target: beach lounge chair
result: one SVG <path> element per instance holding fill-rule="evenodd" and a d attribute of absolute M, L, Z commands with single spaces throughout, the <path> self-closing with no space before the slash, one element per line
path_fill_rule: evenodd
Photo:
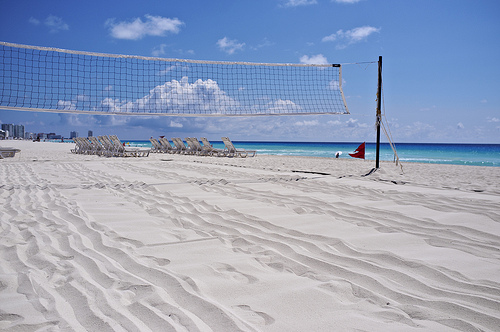
<path fill-rule="evenodd" d="M 118 155 L 118 153 L 115 149 L 114 145 L 109 138 L 110 137 L 104 136 L 98 136 L 98 139 L 104 147 L 105 149 L 105 155 L 108 156 L 114 156 Z"/>
<path fill-rule="evenodd" d="M 103 144 L 99 141 L 97 137 L 90 136 L 88 139 L 90 141 L 91 145 L 91 154 L 100 155 L 98 156 L 106 155 L 107 152 L 106 149 Z"/>
<path fill-rule="evenodd" d="M 134 147 L 134 148 L 125 147 L 121 141 L 120 141 L 116 135 L 109 135 L 109 137 L 115 148 L 118 153 L 125 157 L 129 156 L 140 157 L 145 157 L 149 156 L 151 149 L 147 148 L 138 148 Z"/>
<path fill-rule="evenodd" d="M 76 144 L 75 153 L 80 154 L 91 154 L 92 147 L 90 142 L 87 138 L 81 137 L 75 137 L 74 140 Z"/>
<path fill-rule="evenodd" d="M 152 147 L 151 152 L 156 153 L 163 153 L 168 152 L 163 147 L 158 140 L 154 138 L 150 138 L 150 142 L 152 143 Z"/>
<path fill-rule="evenodd" d="M 256 155 L 256 151 L 254 150 L 236 149 L 230 139 L 226 137 L 222 137 L 222 140 L 225 146 L 225 150 L 228 157 L 233 157 L 235 156 L 244 158 L 248 156 L 252 157 Z"/>
<path fill-rule="evenodd" d="M 167 138 L 163 137 L 160 137 L 159 141 L 162 146 L 163 150 L 164 148 L 167 153 L 175 153 L 179 152 L 177 148 L 175 146 L 173 147 L 170 143 Z"/>
<path fill-rule="evenodd" d="M 171 138 L 172 141 L 176 147 L 177 151 L 180 153 L 189 154 L 190 152 L 184 143 L 180 138 Z"/>
<path fill-rule="evenodd" d="M 8 158 L 10 157 L 14 157 L 16 153 L 21 151 L 20 149 L 16 149 L 11 147 L 0 147 L 0 159 Z"/>
<path fill-rule="evenodd" d="M 212 152 L 208 149 L 204 148 L 200 142 L 197 138 L 191 138 L 193 144 L 198 152 L 198 154 L 205 156 L 210 155 L 212 155 Z"/>
<path fill-rule="evenodd" d="M 210 156 L 216 156 L 220 157 L 225 156 L 225 154 L 224 149 L 222 149 L 214 148 L 207 138 L 203 137 L 200 138 L 200 139 L 203 145 L 202 148 L 206 151 L 207 151 Z"/>
<path fill-rule="evenodd" d="M 83 150 L 83 147 L 78 138 L 79 137 L 76 137 L 72 139 L 75 144 L 75 148 L 70 150 L 73 153 L 77 154 L 81 154 Z"/>
<path fill-rule="evenodd" d="M 187 143 L 189 147 L 189 149 L 192 154 L 202 155 L 206 155 L 209 153 L 203 149 L 200 143 L 197 138 L 191 137 L 187 137 L 189 138 L 185 138 L 185 140 Z"/>

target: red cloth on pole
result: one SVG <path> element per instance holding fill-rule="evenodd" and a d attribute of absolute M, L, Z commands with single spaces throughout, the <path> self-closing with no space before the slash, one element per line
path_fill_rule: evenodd
<path fill-rule="evenodd" d="M 350 156 L 356 158 L 365 159 L 365 143 L 362 143 L 355 151 L 353 154 L 349 153 Z"/>

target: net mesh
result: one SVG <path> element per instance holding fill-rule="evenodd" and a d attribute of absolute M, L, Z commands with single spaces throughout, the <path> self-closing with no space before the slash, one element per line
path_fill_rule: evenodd
<path fill-rule="evenodd" d="M 0 42 L 0 87 L 0 109 L 102 114 L 208 116 L 286 115 L 295 114 L 349 114 L 342 89 L 341 65 L 267 64 L 169 59 L 92 53 L 22 45 Z"/>

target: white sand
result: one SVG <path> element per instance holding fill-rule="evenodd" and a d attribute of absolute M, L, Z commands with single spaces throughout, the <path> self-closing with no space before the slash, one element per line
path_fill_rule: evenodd
<path fill-rule="evenodd" d="M 23 152 L 0 162 L 0 329 L 13 331 L 498 331 L 500 326 L 500 168 L 440 165 L 404 164 L 404 174 L 391 163 L 382 163 L 382 169 L 365 177 L 374 165 L 373 161 L 266 156 L 243 159 L 152 154 L 147 158 L 109 158 L 71 154 L 72 143 L 4 142 L 0 145 L 20 148 Z"/>

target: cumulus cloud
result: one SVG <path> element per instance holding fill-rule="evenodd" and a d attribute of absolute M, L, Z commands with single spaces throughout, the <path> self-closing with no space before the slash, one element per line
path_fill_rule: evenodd
<path fill-rule="evenodd" d="M 48 27 L 49 27 L 51 33 L 60 32 L 58 31 L 65 30 L 69 30 L 69 26 L 59 17 L 52 15 L 50 15 L 45 19 L 44 24 Z"/>
<path fill-rule="evenodd" d="M 183 124 L 182 123 L 171 120 L 170 123 L 170 125 L 169 126 L 173 128 L 182 128 L 183 126 Z"/>
<path fill-rule="evenodd" d="M 230 55 L 236 52 L 237 51 L 242 50 L 245 45 L 245 43 L 240 43 L 239 44 L 237 40 L 232 40 L 226 37 L 222 38 L 217 41 L 217 46 L 223 51 Z"/>
<path fill-rule="evenodd" d="M 462 124 L 464 123 L 459 122 L 456 127 L 460 130 L 460 129 L 464 129 L 466 127 Z"/>
<path fill-rule="evenodd" d="M 300 58 L 300 63 L 307 64 L 328 64 L 327 58 L 321 54 L 317 54 L 310 57 L 306 55 L 304 55 L 301 57 Z"/>
<path fill-rule="evenodd" d="M 488 122 L 492 122 L 497 123 L 495 122 L 500 122 L 500 119 L 499 119 L 495 117 L 491 118 L 488 118 Z"/>
<path fill-rule="evenodd" d="M 181 27 L 184 23 L 177 18 L 168 18 L 159 16 L 145 15 L 145 19 L 144 22 L 141 18 L 137 18 L 131 21 L 116 22 L 115 19 L 108 19 L 105 24 L 109 29 L 111 36 L 118 39 L 136 40 L 141 39 L 146 36 L 163 36 L 167 33 L 173 33 L 175 34 L 179 32 Z"/>
<path fill-rule="evenodd" d="M 76 105 L 74 102 L 70 101 L 59 100 L 57 104 L 57 109 L 60 110 L 76 110 Z"/>
<path fill-rule="evenodd" d="M 303 121 L 299 121 L 295 122 L 295 125 L 298 126 L 315 126 L 319 125 L 319 121 L 317 120 L 311 120 L 309 121 L 305 120 Z"/>
<path fill-rule="evenodd" d="M 291 111 L 298 111 L 302 108 L 301 107 L 297 105 L 292 101 L 279 99 L 274 101 L 270 102 L 266 105 L 266 110 L 264 110 L 264 112 L 277 113 L 287 113 Z"/>
<path fill-rule="evenodd" d="M 317 1 L 315 0 L 286 0 L 284 4 L 285 7 L 293 7 L 309 5 L 317 4 Z"/>
<path fill-rule="evenodd" d="M 345 31 L 341 29 L 335 33 L 328 36 L 323 37 L 322 40 L 324 42 L 334 42 L 334 41 L 338 42 L 337 48 L 340 49 L 347 47 L 349 45 L 360 42 L 365 40 L 374 33 L 378 33 L 382 29 L 369 26 L 358 27 L 350 30 Z"/>
<path fill-rule="evenodd" d="M 336 91 L 340 90 L 340 82 L 337 80 L 333 80 L 329 82 L 328 89 L 334 91 Z M 345 85 L 345 81 L 346 80 L 342 79 L 342 85 Z"/>
<path fill-rule="evenodd" d="M 62 18 L 53 15 L 49 15 L 43 22 L 43 25 L 47 27 L 51 33 L 54 33 L 65 30 L 69 30 L 69 25 L 62 20 Z M 29 18 L 29 23 L 36 26 L 40 25 L 42 23 L 39 19 L 32 17 Z"/>
<path fill-rule="evenodd" d="M 238 106 L 237 102 L 231 98 L 222 90 L 221 90 L 216 82 L 210 79 L 204 81 L 199 79 L 192 83 L 188 83 L 188 77 L 183 77 L 180 81 L 173 80 L 157 86 L 150 90 L 149 94 L 134 101 L 123 102 L 117 99 L 109 98 L 103 99 L 95 111 L 120 113 L 121 112 L 170 113 L 174 114 L 190 112 L 194 112 L 198 114 L 219 112 L 222 113 L 229 113 Z"/>
<path fill-rule="evenodd" d="M 347 127 L 352 128 L 366 128 L 369 126 L 365 123 L 359 123 L 358 119 L 349 118 L 345 123 Z"/>

